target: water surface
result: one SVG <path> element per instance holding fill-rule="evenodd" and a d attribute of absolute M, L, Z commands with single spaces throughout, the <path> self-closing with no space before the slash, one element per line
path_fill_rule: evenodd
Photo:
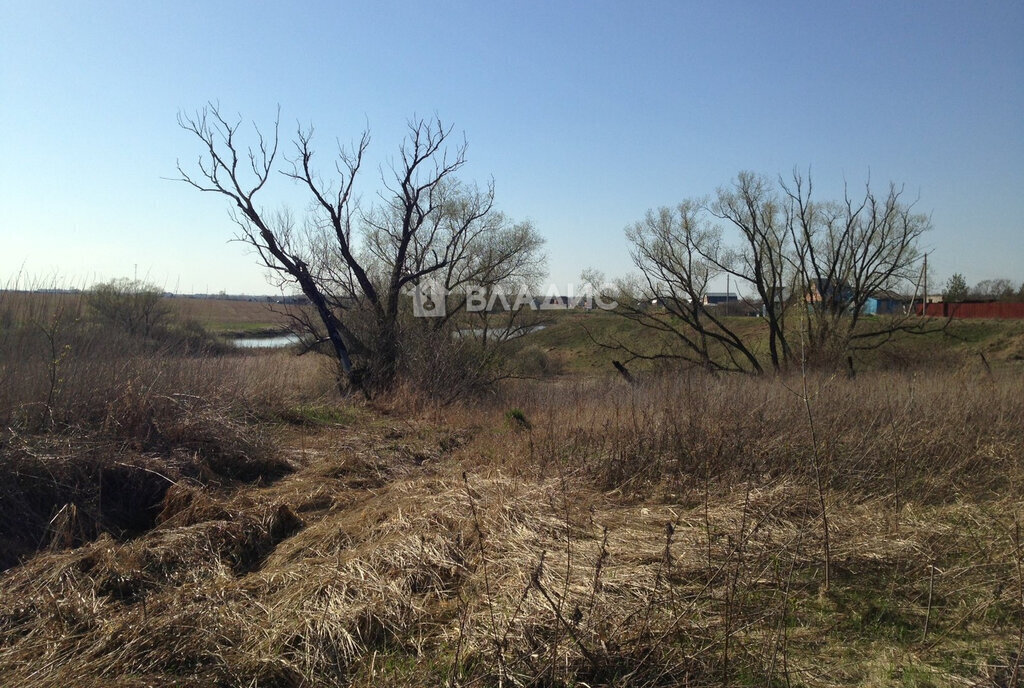
<path fill-rule="evenodd" d="M 261 337 L 253 337 L 237 338 L 232 340 L 233 345 L 240 348 L 281 348 L 300 342 L 299 336 L 291 333 L 287 334 Z"/>

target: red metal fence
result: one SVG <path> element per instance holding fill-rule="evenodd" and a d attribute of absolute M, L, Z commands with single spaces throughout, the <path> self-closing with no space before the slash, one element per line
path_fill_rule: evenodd
<path fill-rule="evenodd" d="M 1024 319 L 1024 302 L 965 302 L 961 303 L 928 303 L 926 315 L 940 317 L 974 318 L 1011 319 Z M 921 305 L 916 305 L 916 313 L 921 314 Z"/>

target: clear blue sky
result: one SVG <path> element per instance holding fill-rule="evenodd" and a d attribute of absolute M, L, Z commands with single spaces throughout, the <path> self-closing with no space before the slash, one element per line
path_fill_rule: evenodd
<path fill-rule="evenodd" d="M 223 200 L 174 182 L 176 160 L 190 161 L 199 149 L 176 125 L 176 114 L 218 99 L 223 109 L 266 125 L 281 105 L 284 135 L 300 120 L 316 125 L 325 162 L 336 137 L 350 142 L 368 122 L 374 140 L 361 191 L 369 199 L 377 188 L 376 166 L 394 155 L 409 116 L 438 114 L 469 140 L 468 179 L 496 179 L 498 206 L 514 218 L 531 218 L 547 240 L 552 282 L 566 284 L 591 265 L 614 277 L 630 270 L 623 228 L 651 208 L 710 193 L 744 169 L 773 175 L 811 166 L 821 197 L 839 194 L 842 183 L 903 181 L 936 226 L 926 241 L 938 279 L 962 271 L 970 283 L 998 276 L 1024 281 L 1024 8 L 1021 2 L 542 2 L 258 3 L 190 2 L 59 3 L 0 0 L 0 284 L 18 274 L 79 284 L 135 274 L 173 290 L 271 293 L 255 260 L 239 243 L 227 243 L 233 232 Z M 279 177 L 263 201 L 302 209 L 304 201 L 288 180 Z"/>

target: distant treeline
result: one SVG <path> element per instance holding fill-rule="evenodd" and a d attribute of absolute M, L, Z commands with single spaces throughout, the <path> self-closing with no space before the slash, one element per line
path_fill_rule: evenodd
<path fill-rule="evenodd" d="M 161 294 L 165 298 L 175 298 L 225 300 L 298 305 L 305 305 L 309 304 L 308 298 L 302 294 L 296 295 L 256 295 L 217 293 L 213 294 L 200 293 L 192 294 L 178 294 L 166 291 Z M 22 290 L 11 290 L 16 292 L 21 291 L 25 293 L 48 294 L 80 294 L 86 291 L 78 288 L 48 288 L 44 289 Z"/>

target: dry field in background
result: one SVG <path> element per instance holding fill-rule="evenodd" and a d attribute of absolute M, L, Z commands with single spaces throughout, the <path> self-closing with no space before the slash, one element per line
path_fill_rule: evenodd
<path fill-rule="evenodd" d="M 240 334 L 264 331 L 280 331 L 290 323 L 285 310 L 295 307 L 258 300 L 251 301 L 231 299 L 177 297 L 165 299 L 173 314 L 181 321 L 194 320 L 215 334 L 230 333 Z M 46 293 L 0 289 L 0 311 L 36 315 L 44 319 L 56 313 L 84 313 L 84 303 L 85 297 L 83 293 Z"/>
<path fill-rule="evenodd" d="M 168 303 L 181 319 L 194 319 L 208 329 L 217 333 L 226 332 L 243 333 L 262 330 L 268 331 L 285 329 L 290 323 L 285 309 L 295 307 L 258 301 L 250 301 L 219 299 L 180 298 L 168 299 Z"/>

